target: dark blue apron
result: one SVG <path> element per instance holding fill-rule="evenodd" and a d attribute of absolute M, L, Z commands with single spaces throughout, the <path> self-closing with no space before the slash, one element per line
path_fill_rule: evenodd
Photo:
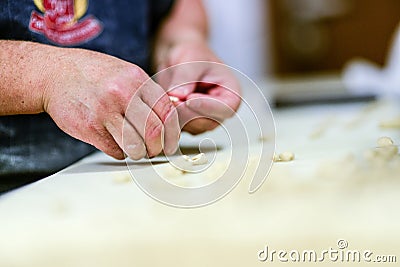
<path fill-rule="evenodd" d="M 149 61 L 152 36 L 160 21 L 170 8 L 173 0 L 107 0 L 97 1 L 61 0 L 62 5 L 51 6 L 53 1 L 49 0 L 37 1 L 47 6 L 40 5 L 36 6 L 33 0 L 1 0 L 0 5 L 0 39 L 25 40 L 61 46 L 85 48 L 109 54 L 136 64 L 149 72 Z M 0 116 L 0 192 L 52 174 L 93 152 L 95 148 L 71 137 L 60 130 L 46 113 L 35 115 Z M 81 5 L 80 13 L 74 11 L 77 4 Z M 65 30 L 63 25 L 70 27 Z M 86 2 L 87 9 L 83 8 Z"/>

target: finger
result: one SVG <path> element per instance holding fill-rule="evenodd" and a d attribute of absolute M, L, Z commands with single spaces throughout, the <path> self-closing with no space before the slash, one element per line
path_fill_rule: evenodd
<path fill-rule="evenodd" d="M 168 89 L 168 94 L 174 96 L 178 97 L 180 99 L 186 99 L 189 94 L 193 93 L 196 89 L 196 83 L 201 80 L 202 76 L 204 75 L 205 69 L 203 64 L 181 64 L 174 68 L 171 77 L 170 83 Z"/>
<path fill-rule="evenodd" d="M 150 114 L 149 109 L 157 116 L 163 125 L 164 134 L 163 137 L 163 149 L 165 154 L 169 155 L 174 154 L 178 147 L 178 143 L 180 136 L 180 129 L 179 125 L 178 114 L 174 106 L 169 97 L 166 93 L 160 86 L 155 83 L 151 81 L 148 85 L 147 84 L 142 92 L 141 90 L 141 95 L 142 101 L 146 104 L 148 108 L 145 114 Z M 156 126 L 154 117 L 152 115 L 148 118 L 152 119 L 149 123 L 150 129 L 152 126 Z M 150 131 L 151 134 L 151 128 Z"/>
<path fill-rule="evenodd" d="M 107 135 L 102 135 L 100 140 L 94 144 L 94 146 L 108 155 L 116 159 L 121 160 L 125 158 L 125 155 L 123 151 L 115 141 L 110 133 Z"/>
<path fill-rule="evenodd" d="M 167 67 L 168 66 L 164 64 L 160 64 L 162 65 L 159 65 L 157 74 L 155 75 L 156 81 L 165 91 L 168 91 L 168 87 L 169 88 L 171 83 L 172 73 Z"/>
<path fill-rule="evenodd" d="M 96 132 L 95 136 L 91 137 L 87 142 L 94 146 L 108 155 L 117 159 L 123 159 L 125 158 L 124 154 L 122 150 L 113 138 L 113 136 L 107 131 L 108 130 L 104 128 L 101 130 Z"/>
<path fill-rule="evenodd" d="M 180 102 L 177 107 L 177 110 L 179 114 L 179 121 L 180 127 L 184 129 L 183 130 L 188 132 L 192 134 L 198 134 L 207 131 L 211 130 L 217 127 L 219 124 L 218 122 L 210 118 L 208 118 L 191 110 L 182 102 Z"/>
<path fill-rule="evenodd" d="M 239 94 L 241 90 L 240 89 L 240 83 L 236 77 L 230 70 L 229 68 L 222 64 L 213 64 L 210 68 L 201 79 L 202 82 L 217 85 L 230 91 L 235 92 Z M 214 86 L 215 89 L 218 86 Z"/>
<path fill-rule="evenodd" d="M 196 90 L 196 84 L 194 81 L 193 83 L 189 83 L 177 86 L 170 87 L 173 89 L 168 92 L 168 93 L 171 97 L 172 96 L 179 98 L 181 100 L 186 100 L 187 97 Z"/>
<path fill-rule="evenodd" d="M 107 131 L 111 134 L 113 138 L 120 148 L 124 151 L 126 155 L 135 160 L 138 160 L 142 158 L 146 155 L 146 149 L 143 141 L 141 137 L 137 132 L 135 128 L 126 120 L 125 121 L 121 114 L 118 114 L 109 122 L 105 124 Z"/>
<path fill-rule="evenodd" d="M 186 124 L 185 125 L 182 130 L 194 135 L 200 134 L 207 131 L 210 131 L 218 127 L 219 125 L 218 123 L 210 119 L 198 118 L 200 119 L 195 119 L 191 121 Z"/>
<path fill-rule="evenodd" d="M 122 139 L 123 149 L 128 156 L 132 159 L 134 160 L 138 160 L 146 156 L 146 147 L 142 138 L 134 127 L 130 124 L 128 120 L 125 120 L 123 124 L 123 135 Z"/>
<path fill-rule="evenodd" d="M 179 125 L 178 113 L 176 109 L 174 107 L 170 112 L 166 119 L 164 123 L 164 152 L 166 155 L 170 155 L 174 154 L 177 150 L 178 149 L 181 130 L 181 128 Z"/>
<path fill-rule="evenodd" d="M 152 157 L 158 155 L 162 150 L 162 137 L 163 125 L 161 121 L 149 107 L 139 98 L 137 98 L 131 102 L 129 107 L 125 114 L 127 124 L 131 124 L 144 142 L 147 152 L 147 156 Z"/>
<path fill-rule="evenodd" d="M 196 112 L 203 115 L 222 120 L 233 116 L 237 110 L 240 104 L 240 96 L 236 93 L 219 86 L 215 88 L 210 90 L 208 94 L 194 93 L 188 96 L 187 100 L 185 103 L 187 107 Z"/>

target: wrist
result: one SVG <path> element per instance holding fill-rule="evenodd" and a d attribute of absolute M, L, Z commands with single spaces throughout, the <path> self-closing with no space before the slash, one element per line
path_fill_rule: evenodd
<path fill-rule="evenodd" d="M 0 101 L 2 104 L 0 107 L 0 115 L 23 114 L 32 114 L 39 113 L 44 111 L 43 104 L 43 96 L 45 91 L 54 77 L 49 66 L 53 66 L 48 61 L 49 57 L 52 57 L 54 52 L 51 46 L 49 46 L 31 42 L 2 40 L 0 43 L 0 64 L 1 68 L 0 77 Z"/>
<path fill-rule="evenodd" d="M 50 93 L 54 88 L 55 84 L 59 81 L 59 77 L 60 59 L 58 51 L 60 48 L 49 46 L 43 51 L 39 52 L 41 60 L 36 72 L 31 75 L 33 75 L 32 79 L 35 85 L 34 87 L 37 92 L 36 96 L 38 100 L 40 108 L 40 112 L 47 112 L 48 101 L 49 99 Z"/>
<path fill-rule="evenodd" d="M 26 96 L 30 103 L 28 110 L 24 110 L 23 113 L 38 113 L 46 111 L 45 107 L 47 100 L 48 93 L 57 81 L 59 76 L 58 72 L 60 59 L 58 52 L 60 48 L 53 46 L 29 42 L 21 42 L 18 49 L 24 53 L 17 65 L 24 69 L 24 75 L 20 76 L 25 81 L 23 85 Z"/>
<path fill-rule="evenodd" d="M 171 37 L 163 40 L 157 41 L 157 45 L 154 50 L 153 64 L 158 71 L 164 66 L 169 65 L 168 63 L 171 52 L 175 50 L 177 47 L 189 45 L 190 46 L 208 45 L 208 40 L 207 36 L 203 33 L 196 31 L 191 31 L 187 30 L 185 33 L 178 36 Z"/>
<path fill-rule="evenodd" d="M 41 106 L 44 112 L 49 112 L 49 103 L 57 88 L 61 88 L 60 83 L 65 75 L 70 72 L 72 67 L 70 63 L 71 61 L 71 56 L 69 53 L 70 48 L 62 48 L 58 47 L 50 46 L 48 52 L 49 52 L 44 58 L 41 65 L 41 78 L 37 80 L 37 88 L 39 88 L 40 95 L 41 101 Z"/>

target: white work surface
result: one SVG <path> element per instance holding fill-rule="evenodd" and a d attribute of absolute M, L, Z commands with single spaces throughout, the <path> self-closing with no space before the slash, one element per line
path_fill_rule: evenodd
<path fill-rule="evenodd" d="M 279 266 L 287 264 L 274 259 L 273 263 L 259 261 L 257 255 L 267 244 L 270 250 L 307 250 L 314 249 L 318 252 L 330 248 L 337 248 L 337 241 L 342 238 L 348 242 L 348 250 L 370 250 L 376 255 L 397 255 L 397 263 L 385 264 L 394 267 L 400 260 L 400 208 L 400 167 L 399 160 L 392 164 L 380 163 L 373 166 L 364 160 L 363 154 L 366 149 L 375 148 L 377 137 L 390 135 L 399 145 L 400 134 L 398 129 L 379 129 L 379 121 L 400 116 L 399 103 L 387 101 L 372 103 L 303 107 L 273 111 L 276 125 L 276 152 L 291 151 L 297 155 L 293 162 L 275 162 L 268 178 L 259 191 L 253 194 L 247 192 L 251 177 L 245 177 L 235 189 L 223 199 L 211 205 L 194 209 L 181 209 L 163 205 L 143 193 L 129 177 L 129 173 L 124 162 L 114 160 L 101 153 L 94 154 L 55 175 L 0 197 L 0 266 L 59 266 L 255 266 L 270 265 Z M 186 135 L 185 141 L 197 146 L 198 137 L 192 139 Z M 251 137 L 252 146 L 260 146 L 259 139 Z M 296 263 L 297 266 L 309 266 L 311 263 Z M 335 264 L 326 259 L 322 264 L 331 265 Z M 360 267 L 366 263 L 354 263 Z M 151 167 L 141 164 L 142 169 Z M 187 174 L 182 180 L 191 178 Z"/>

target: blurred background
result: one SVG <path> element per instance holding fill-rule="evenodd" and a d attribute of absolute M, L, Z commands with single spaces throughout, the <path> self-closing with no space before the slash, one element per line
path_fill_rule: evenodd
<path fill-rule="evenodd" d="M 211 44 L 215 51 L 227 64 L 239 69 L 252 78 L 258 80 L 268 77 L 284 77 L 296 75 L 310 75 L 323 72 L 339 73 L 350 60 L 356 58 L 362 58 L 375 63 L 379 66 L 384 66 L 390 48 L 391 40 L 400 20 L 400 1 L 396 0 L 245 0 L 204 0 L 211 25 Z"/>

